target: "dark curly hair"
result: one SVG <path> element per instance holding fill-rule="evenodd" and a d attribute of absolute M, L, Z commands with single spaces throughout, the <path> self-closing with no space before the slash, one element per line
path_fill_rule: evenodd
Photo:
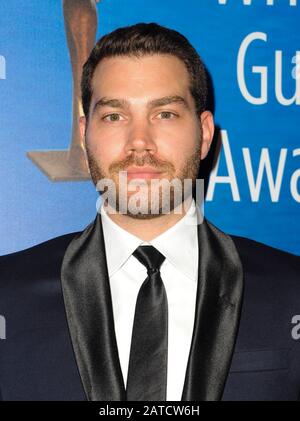
<path fill-rule="evenodd" d="M 197 113 L 203 112 L 207 108 L 208 82 L 205 67 L 200 57 L 194 48 L 184 36 L 178 32 L 154 23 L 139 23 L 135 25 L 119 28 L 99 39 L 83 67 L 82 80 L 81 79 L 82 101 L 84 113 L 87 119 L 88 118 L 92 92 L 91 82 L 95 70 L 100 61 L 104 58 L 118 56 L 130 56 L 141 57 L 146 55 L 159 54 L 167 54 L 175 56 L 184 62 L 189 74 L 190 80 L 190 92 L 194 99 Z"/>

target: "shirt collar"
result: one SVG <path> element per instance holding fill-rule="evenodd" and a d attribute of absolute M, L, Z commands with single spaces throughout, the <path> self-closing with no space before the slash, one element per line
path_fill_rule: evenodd
<path fill-rule="evenodd" d="M 197 215 L 195 202 L 193 199 L 191 204 L 185 215 L 174 225 L 151 241 L 146 242 L 122 228 L 112 220 L 106 212 L 102 204 L 100 211 L 106 250 L 107 263 L 109 276 L 112 276 L 128 259 L 132 254 L 136 248 L 143 244 L 150 244 L 159 250 L 173 266 L 192 280 L 196 281 L 198 272 L 198 248 L 197 225 Z"/>

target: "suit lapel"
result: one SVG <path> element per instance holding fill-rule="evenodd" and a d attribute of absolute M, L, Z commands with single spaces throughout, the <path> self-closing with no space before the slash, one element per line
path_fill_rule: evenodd
<path fill-rule="evenodd" d="M 61 273 L 62 286 L 68 324 L 76 360 L 85 392 L 88 400 L 111 401 L 126 401 L 126 394 L 118 354 L 114 325 L 112 304 L 101 219 L 101 215 L 97 214 L 96 220 L 71 242 L 64 256 Z M 242 266 L 234 244 L 230 237 L 219 230 L 205 220 L 198 227 L 199 261 L 197 296 L 193 335 L 182 397 L 182 401 L 205 400 L 217 400 L 221 399 L 230 365 L 238 329 L 243 291 L 243 275 Z"/>
<path fill-rule="evenodd" d="M 78 236 L 71 242 L 64 256 L 61 272 L 61 280 L 68 324 L 74 351 L 81 379 L 88 400 L 111 401 L 125 400 L 125 389 L 119 359 L 114 326 L 112 302 L 106 261 L 105 250 L 102 228 L 101 217 L 98 213 L 95 221 L 91 224 Z"/>
<path fill-rule="evenodd" d="M 182 398 L 183 401 L 221 400 L 231 361 L 239 323 L 243 289 L 243 274 L 242 265 L 232 239 L 205 220 L 198 227 L 199 261 L 197 295 L 194 327 L 191 346 Z"/>

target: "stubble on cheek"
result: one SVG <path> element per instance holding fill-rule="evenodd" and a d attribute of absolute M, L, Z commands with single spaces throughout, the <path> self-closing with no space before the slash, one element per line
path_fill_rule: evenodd
<path fill-rule="evenodd" d="M 88 163 L 91 177 L 96 188 L 99 181 L 106 179 L 110 180 L 114 183 L 116 191 L 116 199 L 117 211 L 119 207 L 119 193 L 120 188 L 119 181 L 119 174 L 121 171 L 125 171 L 132 166 L 149 166 L 163 173 L 162 178 L 167 179 L 170 181 L 176 178 L 180 179 L 183 185 L 184 179 L 192 179 L 194 185 L 198 174 L 200 163 L 200 155 L 202 132 L 200 138 L 196 143 L 196 149 L 188 156 L 184 160 L 181 167 L 176 169 L 174 164 L 169 161 L 159 159 L 148 152 L 142 156 L 137 155 L 134 153 L 122 160 L 116 160 L 105 166 L 101 163 L 101 158 L 99 150 L 92 152 L 91 148 L 86 147 Z M 174 198 L 174 193 L 171 189 L 170 202 L 170 211 L 179 204 Z M 136 218 L 152 218 L 160 215 L 145 215 L 140 214 L 136 215 L 128 215 Z M 128 198 L 136 192 L 127 192 L 127 200 Z M 159 206 L 161 215 L 161 206 L 162 200 L 160 195 Z M 183 202 L 184 196 L 179 202 Z"/>

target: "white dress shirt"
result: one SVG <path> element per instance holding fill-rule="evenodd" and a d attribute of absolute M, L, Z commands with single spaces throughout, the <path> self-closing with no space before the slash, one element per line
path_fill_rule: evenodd
<path fill-rule="evenodd" d="M 173 226 L 149 242 L 145 242 L 122 228 L 111 219 L 102 205 L 101 210 L 105 247 L 112 299 L 115 330 L 119 356 L 125 387 L 126 386 L 132 331 L 136 301 L 139 290 L 147 275 L 146 268 L 132 254 L 139 245 L 152 245 L 164 255 L 165 259 L 160 270 L 161 275 L 166 291 L 168 302 L 168 361 L 167 384 L 167 400 L 181 400 L 194 325 L 198 272 L 198 256 L 197 217 L 195 203 L 194 200 L 185 215 Z"/>

